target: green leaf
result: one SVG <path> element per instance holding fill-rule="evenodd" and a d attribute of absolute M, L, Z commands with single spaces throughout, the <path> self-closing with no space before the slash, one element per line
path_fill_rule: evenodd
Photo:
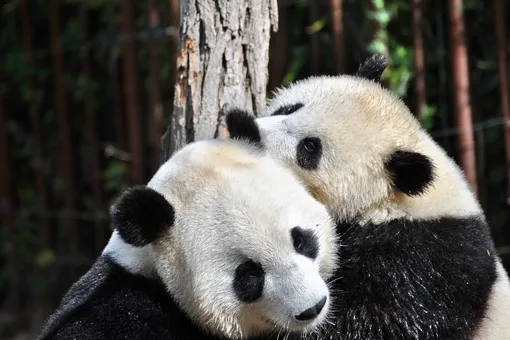
<path fill-rule="evenodd" d="M 41 268 L 47 267 L 53 263 L 55 261 L 56 257 L 52 250 L 50 249 L 43 249 L 43 250 L 39 252 L 36 256 L 36 260 L 35 261 L 37 266 Z"/>

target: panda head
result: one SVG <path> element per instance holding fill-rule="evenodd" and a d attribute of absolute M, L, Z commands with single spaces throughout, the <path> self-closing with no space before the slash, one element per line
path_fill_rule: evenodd
<path fill-rule="evenodd" d="M 453 213 L 464 214 L 479 210 L 478 204 L 471 193 L 459 169 L 437 144 L 429 137 L 402 101 L 380 85 L 380 77 L 387 64 L 387 58 L 376 54 L 363 62 L 355 76 L 348 75 L 312 77 L 295 83 L 278 91 L 267 107 L 267 116 L 255 119 L 247 113 L 236 110 L 227 113 L 227 126 L 231 138 L 242 138 L 257 141 L 264 149 L 286 163 L 304 182 L 316 198 L 325 203 L 338 220 L 346 220 L 356 218 L 374 220 L 396 217 L 431 217 Z"/>
<path fill-rule="evenodd" d="M 293 331 L 302 332 L 314 329 L 326 320 L 331 299 L 326 281 L 332 276 L 337 260 L 333 222 L 324 206 L 312 197 L 288 169 L 263 153 L 259 148 L 238 142 L 217 140 L 196 142 L 183 148 L 160 168 L 146 187 L 138 187 L 123 193 L 111 210 L 115 231 L 105 252 L 121 265 L 133 273 L 156 277 L 162 281 L 178 304 L 196 323 L 211 332 L 234 338 L 243 338 L 268 331 Z"/>

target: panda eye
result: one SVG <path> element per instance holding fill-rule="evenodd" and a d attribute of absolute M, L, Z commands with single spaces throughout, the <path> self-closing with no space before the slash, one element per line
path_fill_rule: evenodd
<path fill-rule="evenodd" d="M 314 259 L 317 257 L 319 250 L 319 244 L 317 238 L 311 230 L 306 230 L 299 227 L 295 227 L 291 229 L 291 235 L 294 248 L 296 252 L 309 258 Z"/>
<path fill-rule="evenodd" d="M 234 291 L 240 301 L 247 303 L 252 303 L 259 299 L 262 295 L 265 278 L 265 274 L 261 264 L 252 260 L 247 260 L 238 266 L 235 271 L 233 286 Z"/>
<path fill-rule="evenodd" d="M 297 149 L 296 158 L 298 165 L 305 169 L 309 170 L 313 170 L 317 169 L 322 156 L 322 147 L 321 140 L 316 137 L 307 137 L 298 142 Z"/>
<path fill-rule="evenodd" d="M 289 115 L 293 113 L 298 110 L 304 106 L 305 105 L 301 103 L 297 103 L 297 104 L 285 106 L 281 107 L 274 112 L 271 116 L 285 115 Z"/>
<path fill-rule="evenodd" d="M 293 233 L 293 245 L 296 251 L 299 253 L 302 251 L 302 241 L 303 241 L 300 233 Z"/>
<path fill-rule="evenodd" d="M 312 139 L 307 139 L 303 142 L 303 146 L 306 151 L 310 153 L 315 153 L 317 150 L 317 146 L 314 140 Z"/>

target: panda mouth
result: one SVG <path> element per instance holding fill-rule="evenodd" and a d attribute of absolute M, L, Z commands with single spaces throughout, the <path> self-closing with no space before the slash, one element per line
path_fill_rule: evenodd
<path fill-rule="evenodd" d="M 310 321 L 296 321 L 292 319 L 285 321 L 277 322 L 266 316 L 262 316 L 261 321 L 268 327 L 272 329 L 279 329 L 286 332 L 308 332 L 313 329 L 316 325 L 317 319 Z"/>

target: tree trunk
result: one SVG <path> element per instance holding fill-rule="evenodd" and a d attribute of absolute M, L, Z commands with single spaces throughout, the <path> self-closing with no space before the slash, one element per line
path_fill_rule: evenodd
<path fill-rule="evenodd" d="M 115 130 L 115 147 L 122 149 L 124 151 L 128 149 L 127 144 L 127 139 L 126 135 L 127 125 L 125 116 L 125 112 L 124 103 L 122 99 L 122 90 L 120 76 L 120 62 L 117 62 L 117 60 L 113 60 L 109 66 L 109 84 L 111 91 L 113 99 L 113 107 Z"/>
<path fill-rule="evenodd" d="M 508 184 L 507 193 L 507 204 L 510 204 L 510 105 L 508 96 L 510 95 L 508 86 L 507 41 L 506 32 L 505 9 L 505 0 L 494 0 L 495 22 L 498 47 L 498 58 L 500 79 L 501 99 L 501 109 L 504 122 L 505 134 L 506 159 L 507 161 L 507 180 Z"/>
<path fill-rule="evenodd" d="M 472 119 L 472 112 L 470 104 L 468 61 L 465 40 L 463 9 L 463 0 L 449 0 L 449 11 L 451 26 L 452 57 L 455 89 L 456 112 L 457 122 L 460 129 L 459 135 L 460 157 L 460 164 L 464 171 L 473 192 L 477 195 L 477 184 L 476 161 Z"/>
<path fill-rule="evenodd" d="M 443 20 L 445 8 L 443 0 L 436 0 L 434 4 L 436 8 L 435 18 L 436 24 L 436 47 L 435 52 L 438 57 L 438 72 L 439 86 L 438 84 L 439 91 L 438 114 L 441 121 L 440 129 L 446 129 L 451 127 L 447 100 L 448 90 L 448 78 L 447 71 L 445 31 Z M 448 134 L 443 134 L 441 143 L 447 150 L 451 150 L 451 139 Z"/>
<path fill-rule="evenodd" d="M 128 121 L 129 141 L 129 145 L 131 156 L 131 173 L 133 183 L 140 184 L 144 182 L 143 151 L 143 140 L 142 135 L 140 107 L 138 88 L 139 81 L 138 78 L 138 71 L 136 58 L 135 29 L 135 23 L 133 17 L 133 4 L 132 0 L 121 0 L 120 3 L 121 12 L 122 30 L 125 36 L 125 40 L 123 44 L 124 88 L 124 92 Z"/>
<path fill-rule="evenodd" d="M 68 109 L 66 86 L 64 82 L 64 70 L 61 44 L 59 40 L 61 32 L 60 15 L 60 5 L 59 0 L 50 0 L 50 25 L 51 39 L 54 100 L 58 123 L 61 165 L 62 173 L 65 185 L 64 204 L 66 211 L 68 214 L 66 226 L 69 234 L 69 246 L 72 254 L 78 250 L 78 234 L 79 224 L 77 219 L 72 217 L 77 212 L 78 203 L 77 176 L 74 159 L 77 154 L 74 141 L 75 136 Z"/>
<path fill-rule="evenodd" d="M 149 74 L 150 100 L 153 118 L 152 121 L 151 139 L 153 164 L 152 169 L 154 173 L 160 165 L 161 147 L 160 137 L 162 132 L 163 120 L 163 106 L 161 98 L 159 75 L 160 71 L 159 58 L 159 41 L 156 41 L 153 36 L 149 43 Z M 149 0 L 148 3 L 149 25 L 152 30 L 156 29 L 160 23 L 160 19 L 156 0 Z"/>
<path fill-rule="evenodd" d="M 413 32 L 415 56 L 415 66 L 416 108 L 416 113 L 419 119 L 423 119 L 426 106 L 426 93 L 425 80 L 424 57 L 423 43 L 422 24 L 422 4 L 421 0 L 413 0 L 412 4 L 413 6 Z"/>
<path fill-rule="evenodd" d="M 319 18 L 319 5 L 317 1 L 310 1 L 309 4 L 309 16 L 310 52 L 310 75 L 318 75 L 320 72 L 320 49 L 319 32 L 315 30 L 315 23 Z"/>
<path fill-rule="evenodd" d="M 346 63 L 345 52 L 344 30 L 343 19 L 343 0 L 331 0 L 332 16 L 333 34 L 332 34 L 334 53 L 334 68 L 337 74 L 341 74 L 345 72 Z"/>
<path fill-rule="evenodd" d="M 96 113 L 92 105 L 93 99 L 91 87 L 91 83 L 93 78 L 91 68 L 90 58 L 88 49 L 83 49 L 80 54 L 82 74 L 86 81 L 85 90 L 83 100 L 83 107 L 85 115 L 85 127 L 88 153 L 87 166 L 90 170 L 90 179 L 92 186 L 92 194 L 93 200 L 92 204 L 95 214 L 103 208 L 102 175 L 100 149 L 100 143 L 98 133 L 98 127 Z M 104 223 L 96 214 L 95 217 L 95 231 L 94 231 L 96 251 L 100 251 L 105 245 L 106 228 Z M 79 22 L 83 35 L 83 44 L 88 40 L 89 32 L 89 15 L 85 3 L 79 4 L 78 14 Z"/>
<path fill-rule="evenodd" d="M 7 129 L 7 115 L 3 105 L 4 94 L 0 86 L 0 184 L 0 219 L 4 240 L 2 246 L 6 259 L 7 288 L 8 295 L 6 301 L 7 310 L 11 311 L 16 317 L 19 312 L 20 302 L 20 268 L 19 257 L 17 253 L 18 246 L 17 243 L 17 233 L 15 221 L 15 197 L 13 183 L 14 185 L 12 170 L 12 160 Z M 3 80 L 1 73 L 0 75 L 0 81 Z"/>
<path fill-rule="evenodd" d="M 190 141 L 215 138 L 224 132 L 224 111 L 230 107 L 236 107 L 252 111 L 257 116 L 264 112 L 266 95 L 269 41 L 271 28 L 277 29 L 277 0 L 251 0 L 247 1 L 237 0 L 226 1 L 206 0 L 181 0 L 181 13 L 180 38 L 177 55 L 177 70 L 172 121 L 163 139 L 163 149 L 162 162 L 166 161 L 172 154 Z"/>
<path fill-rule="evenodd" d="M 374 17 L 371 21 L 371 41 L 374 41 L 378 39 L 379 31 L 381 30 L 381 26 L 379 21 L 375 18 Z M 368 10 L 374 13 L 378 10 L 374 2 L 376 0 L 368 0 Z"/>
<path fill-rule="evenodd" d="M 268 91 L 269 93 L 275 90 L 282 85 L 288 66 L 289 37 L 288 30 L 289 23 L 288 7 L 285 7 L 280 4 L 279 9 L 279 30 L 272 35 L 272 43 L 270 49 L 270 58 L 269 68 Z"/>
<path fill-rule="evenodd" d="M 37 209 L 40 214 L 40 225 L 44 236 L 45 246 L 52 246 L 51 242 L 50 221 L 46 214 L 48 207 L 48 190 L 45 167 L 45 162 L 43 157 L 44 143 L 42 132 L 43 130 L 42 126 L 40 106 L 36 97 L 36 90 L 38 85 L 33 73 L 35 63 L 34 60 L 34 51 L 32 47 L 31 36 L 31 30 L 28 0 L 23 0 L 21 4 L 22 32 L 23 47 L 26 58 L 27 65 L 30 70 L 28 82 L 29 86 L 29 109 L 33 136 L 34 160 L 34 170 L 36 179 L 37 205 Z"/>
<path fill-rule="evenodd" d="M 176 28 L 177 29 L 179 28 L 180 20 L 180 7 L 181 0 L 169 0 L 170 4 L 170 24 L 172 28 Z M 173 35 L 172 40 L 175 45 L 175 50 L 177 50 L 177 48 L 179 41 L 179 35 L 175 34 L 177 35 Z"/>

